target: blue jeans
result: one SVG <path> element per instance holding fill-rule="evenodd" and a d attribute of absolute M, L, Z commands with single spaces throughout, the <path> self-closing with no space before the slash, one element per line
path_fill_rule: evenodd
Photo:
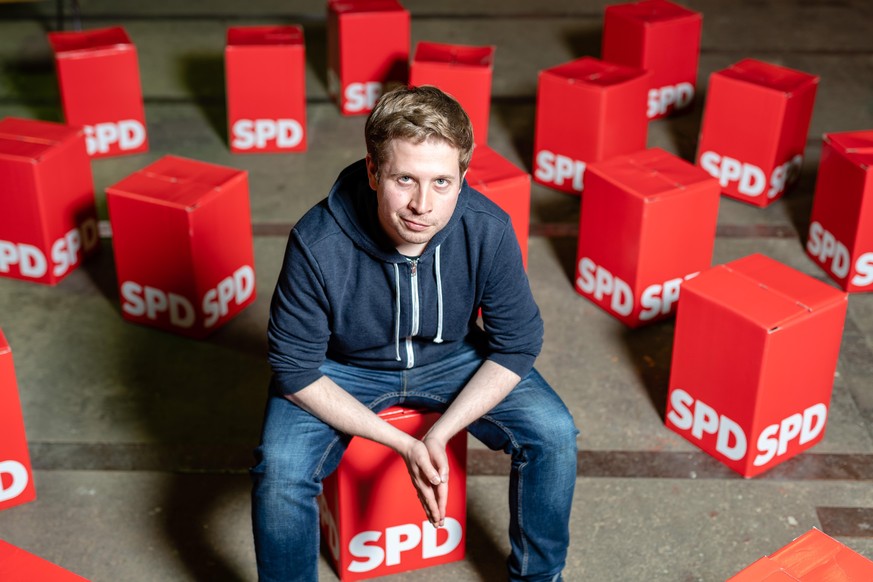
<path fill-rule="evenodd" d="M 492 449 L 504 451 L 512 456 L 509 493 L 511 553 L 507 562 L 510 580 L 559 581 L 564 567 L 569 540 L 569 519 L 576 479 L 577 430 L 566 406 L 536 370 L 532 370 L 501 403 L 468 427 L 468 432 Z M 253 468 L 252 518 L 260 582 L 316 581 L 319 546 L 319 517 L 316 499 L 322 489 L 321 480 L 335 470 L 350 439 L 281 396 L 272 393 L 267 403 L 261 445 L 255 450 L 256 464 Z M 472 348 L 465 348 L 437 363 L 400 372 L 371 370 L 327 361 L 320 370 L 376 413 L 395 404 L 442 412 L 481 365 L 482 359 Z"/>

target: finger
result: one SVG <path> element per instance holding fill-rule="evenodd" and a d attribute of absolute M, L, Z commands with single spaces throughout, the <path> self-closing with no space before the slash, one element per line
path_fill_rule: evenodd
<path fill-rule="evenodd" d="M 447 481 L 435 487 L 436 493 L 436 498 L 439 515 L 439 525 L 440 527 L 444 526 L 447 509 L 447 505 L 449 489 Z"/>

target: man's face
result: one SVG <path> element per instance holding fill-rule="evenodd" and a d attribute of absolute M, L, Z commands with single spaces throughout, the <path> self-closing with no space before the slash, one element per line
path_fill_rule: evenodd
<path fill-rule="evenodd" d="M 459 169 L 459 150 L 442 140 L 428 140 L 419 144 L 399 139 L 389 143 L 386 159 L 379 170 L 379 180 L 376 179 L 376 167 L 368 155 L 367 162 L 370 187 L 377 192 L 379 222 L 400 253 L 409 256 L 417 256 L 421 254 L 432 237 L 446 225 L 454 212 L 463 179 Z"/>

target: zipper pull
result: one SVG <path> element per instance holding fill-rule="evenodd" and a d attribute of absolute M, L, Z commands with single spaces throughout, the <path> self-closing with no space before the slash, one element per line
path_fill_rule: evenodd
<path fill-rule="evenodd" d="M 415 260 L 410 260 L 411 266 L 411 276 L 415 276 L 417 272 L 417 265 L 418 259 L 413 259 Z"/>

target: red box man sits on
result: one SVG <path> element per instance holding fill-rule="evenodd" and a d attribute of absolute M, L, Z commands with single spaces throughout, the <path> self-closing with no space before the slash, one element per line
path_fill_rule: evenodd
<path fill-rule="evenodd" d="M 54 32 L 47 35 L 53 49 L 66 124 L 84 126 L 89 156 L 96 158 L 144 152 L 148 150 L 148 142 L 137 52 L 123 27 L 114 27 L 78 32 Z"/>
<path fill-rule="evenodd" d="M 225 65 L 229 138 L 230 150 L 235 153 L 298 152 L 306 150 L 305 50 L 303 42 L 303 29 L 299 26 L 248 26 L 228 28 L 225 52 Z"/>
<path fill-rule="evenodd" d="M 4 335 L 0 329 L 0 511 L 5 509 L 35 500 L 36 496 L 19 395 L 17 386 L 11 349 Z M 0 579 L 5 580 L 1 575 Z"/>
<path fill-rule="evenodd" d="M 807 254 L 843 289 L 849 292 L 873 291 L 873 130 L 825 134 L 821 156 L 806 248 Z"/>
<path fill-rule="evenodd" d="M 165 157 L 107 188 L 107 200 L 112 229 L 115 260 L 123 315 L 127 320 L 198 338 L 203 337 L 226 323 L 255 299 L 255 280 L 247 172 L 241 170 L 173 156 Z"/>
<path fill-rule="evenodd" d="M 323 492 L 319 500 L 322 538 L 341 581 L 360 580 L 457 561 L 464 558 L 466 531 L 466 432 L 462 431 L 450 441 L 446 450 L 449 464 L 449 489 L 445 525 L 438 529 L 429 523 L 419 501 L 402 458 L 386 446 L 360 438 L 353 438 L 337 470 L 323 481 Z M 407 433 L 421 439 L 440 415 L 434 412 L 421 412 L 399 407 L 392 407 L 380 413 L 380 417 Z"/>
<path fill-rule="evenodd" d="M 683 281 L 710 267 L 715 237 L 720 195 L 718 182 L 700 169 L 661 149 L 654 148 L 589 165 L 586 189 L 581 206 L 575 290 L 630 327 L 636 327 L 673 315 Z"/>
<path fill-rule="evenodd" d="M 652 73 L 648 92 L 647 115 L 650 119 L 660 118 L 689 107 L 694 100 L 697 77 L 702 23 L 701 14 L 665 0 L 642 0 L 644 1 L 607 6 L 605 10 L 602 46 L 602 57 L 605 61 L 647 70 Z"/>
<path fill-rule="evenodd" d="M 410 69 L 410 86 L 432 85 L 455 97 L 471 119 L 474 133 L 474 141 L 477 146 L 487 144 L 489 123 L 494 46 L 473 46 L 424 42 L 418 42 Z"/>
<path fill-rule="evenodd" d="M 756 254 L 712 268 L 683 284 L 678 308 L 665 425 L 745 477 L 755 476 L 815 445 L 823 438 L 847 305 L 847 294 L 763 255 Z"/>
<path fill-rule="evenodd" d="M 82 130 L 56 123 L 6 117 L 0 123 L 0 182 L 3 186 L 2 207 L 0 211 L 0 276 L 54 285 L 64 278 L 98 247 L 99 239 L 91 167 Z"/>
<path fill-rule="evenodd" d="M 87 580 L 52 563 L 0 539 L 0 579 L 4 582 L 87 582 Z"/>
<path fill-rule="evenodd" d="M 726 582 L 856 582 L 873 580 L 873 562 L 817 529 L 813 528 L 770 556 L 763 557 L 732 577 Z"/>
<path fill-rule="evenodd" d="M 510 215 L 515 233 L 521 249 L 523 264 L 527 266 L 531 187 L 530 175 L 490 148 L 484 145 L 479 145 L 475 148 L 466 177 L 470 186 L 485 195 Z"/>
<path fill-rule="evenodd" d="M 591 57 L 584 57 L 540 72 L 538 83 L 534 154 L 534 180 L 544 185 L 575 195 L 582 192 L 586 164 L 641 150 L 646 147 L 648 122 L 645 112 L 645 106 L 650 74 L 642 70 L 604 62 Z"/>
<path fill-rule="evenodd" d="M 767 206 L 782 196 L 799 175 L 806 143 L 819 77 L 752 59 L 746 59 L 710 76 L 697 153 L 697 164 L 721 181 L 722 193 L 729 197 L 761 207 Z"/>
<path fill-rule="evenodd" d="M 393 84 L 405 84 L 408 78 L 410 43 L 410 15 L 397 0 L 328 0 L 327 34 L 328 42 L 328 90 L 344 115 L 360 115 L 369 113 L 382 93 Z"/>

